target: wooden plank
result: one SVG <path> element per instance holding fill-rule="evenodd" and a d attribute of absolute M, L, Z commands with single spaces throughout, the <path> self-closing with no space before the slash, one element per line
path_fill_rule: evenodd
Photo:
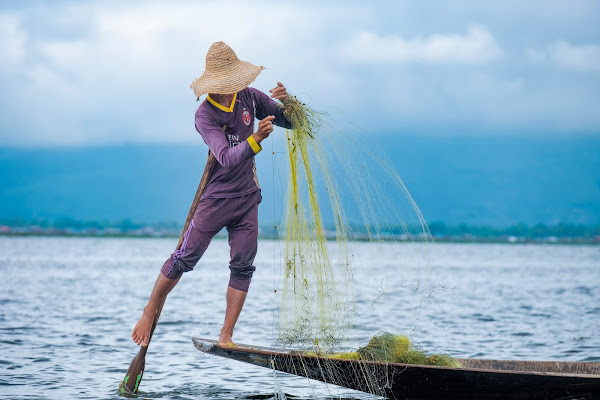
<path fill-rule="evenodd" d="M 458 359 L 464 368 L 473 368 L 489 370 L 519 371 L 540 372 L 554 373 L 559 374 L 582 375 L 595 375 L 600 378 L 600 362 L 569 362 L 547 361 L 528 361 L 504 360 L 469 359 Z"/>
<path fill-rule="evenodd" d="M 569 398 L 576 395 L 580 399 L 600 399 L 600 377 L 596 374 L 567 374 L 565 370 L 576 370 L 581 372 L 583 367 L 596 372 L 599 363 L 584 363 L 578 366 L 565 367 L 564 363 L 558 363 L 557 372 L 511 370 L 507 367 L 528 366 L 549 369 L 554 363 L 550 363 L 540 366 L 538 362 L 516 362 L 497 360 L 483 360 L 492 362 L 479 364 L 479 367 L 495 367 L 496 369 L 475 368 L 471 367 L 459 368 L 388 363 L 354 360 L 346 360 L 307 355 L 296 351 L 272 349 L 258 346 L 240 345 L 236 347 L 222 347 L 212 340 L 193 338 L 194 345 L 203 352 L 333 384 L 394 399 L 442 399 L 451 398 L 474 399 L 540 399 Z"/>

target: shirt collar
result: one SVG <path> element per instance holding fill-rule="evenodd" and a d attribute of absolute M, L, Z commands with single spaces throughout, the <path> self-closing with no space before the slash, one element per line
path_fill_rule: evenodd
<path fill-rule="evenodd" d="M 209 94 L 208 96 L 207 94 L 207 100 L 213 105 L 219 109 L 225 112 L 233 112 L 233 110 L 236 100 L 237 96 L 236 92 L 233 97 L 232 101 L 229 107 L 225 107 L 212 99 Z"/>

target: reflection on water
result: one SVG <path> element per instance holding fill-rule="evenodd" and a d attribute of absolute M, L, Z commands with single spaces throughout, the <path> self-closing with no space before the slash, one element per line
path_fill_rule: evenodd
<path fill-rule="evenodd" d="M 429 251 L 431 272 L 410 266 L 422 259 L 423 249 L 397 244 L 351 243 L 354 277 L 358 283 L 357 317 L 351 334 L 357 343 L 381 330 L 409 335 L 426 350 L 447 353 L 456 357 L 582 361 L 600 361 L 600 246 L 487 245 L 481 244 L 435 244 Z M 117 387 L 137 350 L 129 335 L 144 305 L 160 268 L 177 240 L 173 239 L 18 238 L 0 237 L 0 392 L 2 399 L 33 398 L 117 398 Z M 191 336 L 216 338 L 222 323 L 228 274 L 228 242 L 216 239 L 194 271 L 185 275 L 167 301 L 148 355 L 142 388 L 144 398 L 179 399 L 273 399 L 275 385 L 272 371 L 201 354 L 192 345 Z M 277 299 L 274 290 L 279 277 L 278 266 L 280 261 L 277 242 L 263 241 L 260 245 L 255 277 L 234 338 L 243 343 L 271 346 L 276 335 Z M 363 394 L 289 376 L 277 375 L 280 388 L 292 398 L 368 398 Z M 431 282 L 435 290 L 431 296 L 414 296 L 413 282 Z M 380 268 L 398 263 L 398 275 L 382 281 Z"/>

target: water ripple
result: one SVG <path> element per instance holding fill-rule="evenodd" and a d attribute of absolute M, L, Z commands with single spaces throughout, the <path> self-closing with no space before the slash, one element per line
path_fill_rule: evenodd
<path fill-rule="evenodd" d="M 350 243 L 356 256 L 353 265 L 361 290 L 356 306 L 358 313 L 351 339 L 358 345 L 381 329 L 410 335 L 413 341 L 429 351 L 476 358 L 600 361 L 599 317 L 600 294 L 597 268 L 598 246 L 556 246 L 436 245 L 429 254 L 436 278 L 452 291 L 439 290 L 425 301 L 414 293 L 414 287 L 389 284 L 385 307 L 372 301 L 369 283 L 378 275 L 377 265 L 393 264 L 404 250 L 386 244 Z M 94 398 L 121 400 L 116 390 L 138 348 L 129 337 L 147 299 L 160 267 L 174 245 L 171 239 L 0 238 L 0 273 L 9 279 L 0 280 L 0 356 L 1 398 L 87 399 Z M 156 399 L 276 399 L 273 371 L 201 354 L 191 345 L 191 336 L 217 338 L 223 320 L 225 292 L 228 279 L 228 242 L 216 239 L 194 271 L 186 275 L 170 295 L 146 358 L 142 397 Z M 264 241 L 255 263 L 258 267 L 244 310 L 236 327 L 236 339 L 243 343 L 273 345 L 276 333 L 277 297 L 273 290 L 274 277 L 279 277 L 273 242 Z M 290 399 L 367 399 L 367 395 L 286 375 L 276 375 L 280 386 Z M 407 268 L 400 277 L 409 283 L 419 273 Z M 14 262 L 27 263 L 28 270 L 14 269 Z M 26 249 L 36 248 L 36 253 L 29 256 Z"/>

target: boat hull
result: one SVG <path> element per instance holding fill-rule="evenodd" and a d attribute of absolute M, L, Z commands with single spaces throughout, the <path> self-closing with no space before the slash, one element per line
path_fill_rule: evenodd
<path fill-rule="evenodd" d="M 212 340 L 193 338 L 194 345 L 203 352 L 333 384 L 393 399 L 509 399 L 513 400 L 528 399 L 600 399 L 600 363 L 539 362 L 490 360 L 460 360 L 465 368 L 457 368 L 339 359 L 310 355 L 294 351 L 284 351 L 255 346 L 239 345 L 235 347 L 222 347 Z M 517 370 L 527 368 L 535 370 Z"/>

